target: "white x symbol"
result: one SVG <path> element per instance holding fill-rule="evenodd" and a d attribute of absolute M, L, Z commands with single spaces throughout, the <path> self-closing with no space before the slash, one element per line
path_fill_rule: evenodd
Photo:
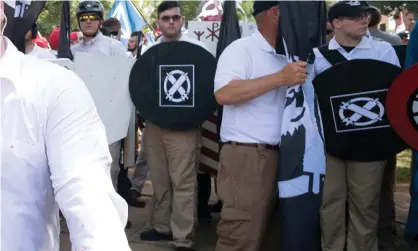
<path fill-rule="evenodd" d="M 167 99 L 171 100 L 175 92 L 176 94 L 177 90 L 180 94 L 183 101 L 184 101 L 188 98 L 185 90 L 182 86 L 182 85 L 185 81 L 187 77 L 187 73 L 182 74 L 179 78 L 179 79 L 176 80 L 172 74 L 168 73 L 167 72 L 167 77 L 169 81 L 172 85 L 167 94 L 166 99 Z"/>
<path fill-rule="evenodd" d="M 371 120 L 376 120 L 381 121 L 382 119 L 379 114 L 369 111 L 372 109 L 377 105 L 378 105 L 378 99 L 373 100 L 369 101 L 362 107 L 361 107 L 355 104 L 349 102 L 347 103 L 342 103 L 342 107 L 341 108 L 345 110 L 347 109 L 354 112 L 354 114 L 348 118 L 343 119 L 343 123 L 344 122 L 348 125 L 352 124 L 358 121 L 360 118 L 365 117 L 369 118 Z"/>

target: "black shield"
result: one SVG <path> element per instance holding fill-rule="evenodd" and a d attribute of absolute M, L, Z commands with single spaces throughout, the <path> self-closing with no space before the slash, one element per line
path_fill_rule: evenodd
<path fill-rule="evenodd" d="M 405 149 L 406 145 L 397 135 L 392 128 L 386 115 L 385 104 L 387 92 L 392 82 L 400 73 L 402 69 L 391 64 L 375 60 L 351 60 L 333 66 L 316 77 L 313 82 L 318 99 L 323 121 L 327 153 L 345 160 L 366 161 L 386 160 Z"/>
<path fill-rule="evenodd" d="M 177 130 L 186 130 L 198 127 L 216 110 L 217 106 L 216 100 L 214 96 L 214 79 L 216 68 L 216 60 L 214 56 L 202 47 L 185 41 L 178 41 L 162 43 L 154 46 L 149 49 L 137 60 L 132 69 L 130 76 L 130 92 L 131 98 L 135 106 L 143 118 L 163 128 Z"/>

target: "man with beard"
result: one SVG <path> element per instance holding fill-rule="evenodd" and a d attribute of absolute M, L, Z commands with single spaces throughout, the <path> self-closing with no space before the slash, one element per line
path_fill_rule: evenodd
<path fill-rule="evenodd" d="M 192 251 L 193 239 L 196 220 L 195 215 L 196 208 L 197 178 L 196 158 L 198 153 L 197 150 L 200 143 L 200 128 L 182 131 L 170 130 L 164 129 L 148 121 L 145 122 L 144 145 L 145 153 L 149 166 L 154 193 L 153 196 L 153 209 L 151 213 L 151 229 L 141 233 L 141 239 L 147 241 L 155 241 L 170 240 L 174 239 L 174 243 L 177 251 Z M 185 19 L 181 14 L 180 5 L 179 1 L 164 1 L 158 6 L 157 13 L 158 28 L 162 31 L 162 37 L 155 43 L 148 48 L 160 43 L 175 41 L 184 41 L 196 44 L 206 49 L 202 42 L 189 38 L 181 33 L 181 29 L 184 25 Z"/>
<path fill-rule="evenodd" d="M 127 55 L 129 58 L 133 58 L 136 59 L 138 51 L 138 50 L 140 46 L 138 43 L 138 38 L 143 36 L 142 31 L 134 31 L 136 32 L 132 32 L 128 41 L 128 50 Z"/>
<path fill-rule="evenodd" d="M 4 14 L 4 2 L 0 0 L 0 60 L 1 134 L 0 138 L 1 150 L 1 202 L 1 242 L 0 250 L 39 250 L 58 251 L 60 247 L 59 234 L 60 236 L 59 208 L 66 219 L 70 234 L 73 250 L 107 250 L 130 251 L 124 228 L 128 214 L 127 204 L 114 190 L 111 183 L 109 172 L 111 161 L 104 127 L 91 96 L 83 81 L 74 73 L 58 65 L 22 54 L 3 33 L 8 19 Z"/>

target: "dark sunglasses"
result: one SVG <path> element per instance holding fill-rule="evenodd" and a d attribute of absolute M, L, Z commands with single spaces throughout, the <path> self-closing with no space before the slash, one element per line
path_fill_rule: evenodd
<path fill-rule="evenodd" d="M 81 15 L 79 18 L 80 22 L 85 22 L 89 20 L 91 21 L 95 21 L 100 20 L 100 17 L 97 15 Z"/>
<path fill-rule="evenodd" d="M 174 21 L 178 21 L 182 18 L 181 17 L 180 15 L 174 15 L 172 16 L 163 16 L 159 18 L 164 21 L 165 22 L 171 21 L 169 20 L 172 19 Z"/>

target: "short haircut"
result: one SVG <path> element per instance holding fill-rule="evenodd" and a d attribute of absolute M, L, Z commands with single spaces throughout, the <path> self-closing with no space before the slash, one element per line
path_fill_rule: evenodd
<path fill-rule="evenodd" d="M 158 6 L 157 11 L 157 17 L 160 17 L 160 14 L 165 11 L 174 8 L 180 8 L 180 2 L 178 1 L 164 1 Z"/>
<path fill-rule="evenodd" d="M 113 31 L 119 31 L 121 28 L 121 24 L 119 20 L 113 17 L 109 17 L 111 18 L 106 19 L 103 24 L 103 26 Z"/>
<path fill-rule="evenodd" d="M 132 32 L 130 36 L 132 37 L 137 36 L 139 36 L 140 32 L 143 33 L 140 31 L 134 31 L 136 32 Z"/>
<path fill-rule="evenodd" d="M 371 18 L 368 26 L 370 27 L 375 26 L 379 24 L 381 20 L 381 13 L 379 9 L 373 6 L 370 7 L 373 8 L 369 11 Z"/>

